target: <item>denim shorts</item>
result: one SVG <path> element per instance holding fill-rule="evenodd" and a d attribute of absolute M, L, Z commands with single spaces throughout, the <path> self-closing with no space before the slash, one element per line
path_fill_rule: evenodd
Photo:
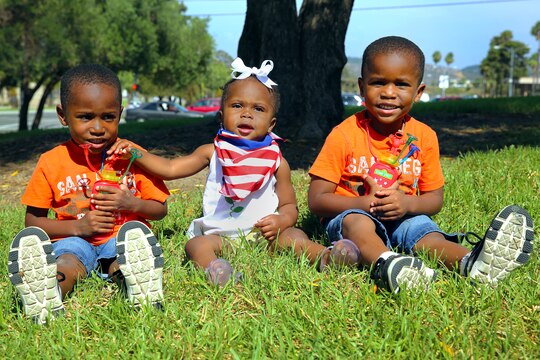
<path fill-rule="evenodd" d="M 383 241 L 387 247 L 408 254 L 412 254 L 414 245 L 426 235 L 433 232 L 441 233 L 446 239 L 454 242 L 458 242 L 458 233 L 449 234 L 444 232 L 433 222 L 431 218 L 425 215 L 406 216 L 396 221 L 381 221 L 374 217 L 369 213 L 359 209 L 350 209 L 331 219 L 323 221 L 330 242 L 334 242 L 343 238 L 342 231 L 343 218 L 352 213 L 361 214 L 370 218 L 376 224 L 376 233 Z"/>
<path fill-rule="evenodd" d="M 59 240 L 52 243 L 54 253 L 57 258 L 61 255 L 66 254 L 73 254 L 82 262 L 86 269 L 88 276 L 90 276 L 91 272 L 98 268 L 98 260 L 103 259 L 113 259 L 117 257 L 116 246 L 116 238 L 109 239 L 106 243 L 96 246 L 93 245 L 84 239 L 79 237 L 68 237 Z"/>

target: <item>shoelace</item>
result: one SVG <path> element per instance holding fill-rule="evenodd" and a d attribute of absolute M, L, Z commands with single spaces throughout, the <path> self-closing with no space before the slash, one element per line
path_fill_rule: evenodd
<path fill-rule="evenodd" d="M 461 237 L 460 242 L 466 241 L 470 244 L 474 246 L 467 261 L 464 268 L 466 274 L 468 274 L 472 265 L 477 259 L 483 247 L 479 245 L 484 242 L 484 238 L 473 232 L 467 232 Z M 477 239 L 471 240 L 469 237 L 471 236 Z"/>

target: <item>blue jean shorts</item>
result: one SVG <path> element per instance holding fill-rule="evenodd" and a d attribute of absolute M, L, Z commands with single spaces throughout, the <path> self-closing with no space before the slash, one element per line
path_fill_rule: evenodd
<path fill-rule="evenodd" d="M 117 257 L 116 246 L 116 238 L 114 237 L 110 239 L 105 243 L 97 246 L 94 246 L 84 239 L 79 237 L 68 237 L 59 240 L 52 243 L 53 248 L 56 258 L 64 254 L 73 254 L 82 262 L 86 269 L 88 276 L 90 276 L 91 272 L 98 268 L 98 261 L 101 259 L 113 259 Z"/>
<path fill-rule="evenodd" d="M 359 209 L 350 209 L 329 220 L 323 222 L 330 242 L 334 242 L 343 238 L 342 231 L 343 218 L 352 213 L 361 214 L 370 218 L 376 224 L 376 233 L 382 240 L 389 249 L 393 249 L 408 254 L 413 254 L 413 248 L 418 241 L 428 234 L 434 232 L 441 233 L 446 239 L 454 242 L 458 242 L 458 233 L 449 234 L 444 232 L 435 224 L 431 218 L 425 215 L 406 216 L 398 220 L 382 222 L 367 212 Z"/>

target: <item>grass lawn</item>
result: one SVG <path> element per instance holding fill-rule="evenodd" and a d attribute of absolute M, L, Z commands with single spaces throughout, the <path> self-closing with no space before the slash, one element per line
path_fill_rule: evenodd
<path fill-rule="evenodd" d="M 23 226 L 24 208 L 15 201 L 0 200 L 1 271 L 0 286 L 0 351 L 4 358 L 219 358 L 235 359 L 258 358 L 414 358 L 497 358 L 540 359 L 540 262 L 537 243 L 530 261 L 513 273 L 496 288 L 473 286 L 465 279 L 445 270 L 436 260 L 420 255 L 431 266 L 440 269 L 437 283 L 427 292 L 375 293 L 367 270 L 333 269 L 321 274 L 305 260 L 298 261 L 291 252 L 270 254 L 262 247 L 247 246 L 242 250 L 227 255 L 234 267 L 244 273 L 244 282 L 219 290 L 207 285 L 204 275 L 186 262 L 183 246 L 187 240 L 184 233 L 191 220 L 201 214 L 202 187 L 175 191 L 169 202 L 169 214 L 164 220 L 152 223 L 165 253 L 164 288 L 166 300 L 164 312 L 151 309 L 132 310 L 113 286 L 93 277 L 82 282 L 74 294 L 65 301 L 66 315 L 45 326 L 34 325 L 20 314 L 16 293 L 7 276 L 7 253 L 12 238 Z M 526 133 L 527 140 L 512 139 L 514 144 L 495 149 L 470 151 L 441 160 L 446 179 L 444 208 L 434 219 L 444 231 L 474 231 L 482 235 L 496 212 L 506 204 L 519 204 L 528 210 L 536 224 L 540 222 L 540 147 L 531 145 Z M 292 173 L 301 212 L 299 225 L 321 243 L 324 239 L 316 220 L 307 210 L 306 195 L 309 178 L 305 169 L 299 168 Z M 535 241 L 540 232 L 535 229 Z"/>

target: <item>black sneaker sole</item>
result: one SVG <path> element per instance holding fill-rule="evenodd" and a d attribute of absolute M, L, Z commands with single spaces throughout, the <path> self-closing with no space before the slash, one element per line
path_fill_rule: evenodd
<path fill-rule="evenodd" d="M 58 288 L 56 260 L 49 237 L 42 229 L 35 227 L 28 227 L 17 234 L 12 242 L 8 257 L 8 271 L 10 280 L 20 295 L 22 301 L 24 313 L 36 323 L 41 324 L 46 323 L 47 319 L 56 317 L 65 312 L 60 292 Z"/>
<path fill-rule="evenodd" d="M 482 247 L 477 258 L 471 267 L 469 274 L 470 277 L 482 283 L 486 283 L 494 285 L 499 281 L 505 278 L 510 272 L 523 265 L 529 260 L 533 247 L 534 236 L 532 219 L 526 210 L 516 205 L 511 205 L 506 207 L 497 214 L 492 221 L 484 237 Z"/>
<path fill-rule="evenodd" d="M 425 266 L 421 260 L 410 256 L 401 256 L 387 260 L 382 270 L 386 277 L 387 290 L 396 293 L 403 289 L 411 289 L 420 288 L 424 290 L 428 289 L 432 282 L 436 281 L 436 272 L 432 269 Z"/>
<path fill-rule="evenodd" d="M 153 305 L 154 307 L 161 308 L 163 299 L 162 281 L 164 260 L 163 257 L 163 252 L 156 238 L 152 232 L 144 223 L 136 221 L 130 221 L 121 226 L 117 236 L 117 261 L 120 265 L 120 269 L 125 279 L 126 295 L 129 301 L 138 307 L 146 303 Z"/>

